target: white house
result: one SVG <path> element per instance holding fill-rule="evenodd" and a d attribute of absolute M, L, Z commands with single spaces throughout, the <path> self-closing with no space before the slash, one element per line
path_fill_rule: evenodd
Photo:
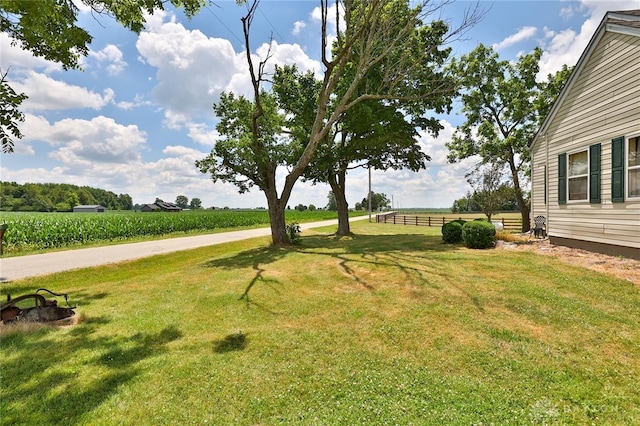
<path fill-rule="evenodd" d="M 543 215 L 546 219 L 547 232 L 551 243 L 640 259 L 640 9 L 607 13 L 584 51 L 565 86 L 530 146 L 532 159 L 532 218 Z"/>

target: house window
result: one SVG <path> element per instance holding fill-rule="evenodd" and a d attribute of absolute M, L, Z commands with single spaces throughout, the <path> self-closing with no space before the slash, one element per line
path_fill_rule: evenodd
<path fill-rule="evenodd" d="M 636 136 L 628 139 L 627 148 L 627 154 L 628 162 L 627 166 L 628 174 L 628 197 L 633 198 L 640 197 L 640 136 Z"/>
<path fill-rule="evenodd" d="M 588 196 L 588 183 L 589 171 L 588 152 L 587 150 L 568 155 L 568 200 L 571 201 L 587 200 Z"/>

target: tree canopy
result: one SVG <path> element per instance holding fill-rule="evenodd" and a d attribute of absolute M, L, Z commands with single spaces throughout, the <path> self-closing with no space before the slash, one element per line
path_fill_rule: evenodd
<path fill-rule="evenodd" d="M 118 194 L 102 189 L 85 186 L 79 186 L 68 184 L 44 183 L 33 183 L 19 184 L 15 182 L 0 182 L 0 210 L 7 211 L 28 211 L 51 212 L 55 211 L 62 212 L 72 211 L 73 207 L 79 205 L 101 205 L 112 210 L 129 210 L 133 209 L 132 197 L 128 194 Z"/>
<path fill-rule="evenodd" d="M 250 28 L 257 9 L 258 0 L 249 6 L 247 15 L 242 19 L 249 72 L 253 87 L 253 101 L 242 100 L 235 108 L 230 105 L 238 99 L 227 93 L 215 107 L 216 113 L 230 113 L 228 121 L 223 114 L 218 132 L 225 137 L 206 158 L 196 163 L 203 173 L 210 173 L 212 179 L 234 183 L 242 193 L 255 184 L 266 194 L 269 210 L 273 243 L 277 245 L 287 244 L 284 219 L 284 211 L 295 183 L 322 149 L 331 154 L 333 149 L 330 144 L 339 131 L 337 127 L 351 110 L 368 101 L 405 102 L 407 111 L 411 113 L 411 101 L 419 102 L 441 89 L 431 81 L 422 82 L 413 76 L 426 77 L 431 70 L 422 70 L 423 64 L 430 62 L 429 55 L 438 50 L 443 43 L 471 24 L 478 16 L 473 14 L 467 16 L 460 28 L 446 31 L 446 36 L 441 35 L 444 24 L 437 21 L 432 25 L 428 24 L 441 8 L 426 0 L 418 3 L 402 0 L 354 1 L 338 1 L 334 17 L 329 17 L 329 0 L 321 0 L 322 31 L 320 38 L 324 76 L 319 82 L 298 78 L 292 73 L 288 76 L 303 86 L 303 96 L 299 97 L 294 93 L 283 96 L 280 92 L 275 96 L 263 88 L 265 64 L 270 54 L 256 65 L 250 53 Z M 287 127 L 276 105 L 295 112 L 305 128 Z M 284 166 L 287 170 L 282 189 L 276 187 L 276 169 Z M 326 30 L 331 20 L 341 29 L 334 40 Z M 287 96 L 300 104 L 295 109 L 283 99 Z M 285 70 L 277 71 L 273 81 L 277 81 L 279 71 L 284 78 Z M 239 116 L 240 107 L 244 112 L 245 119 Z"/>
<path fill-rule="evenodd" d="M 471 52 L 452 62 L 450 68 L 458 77 L 463 112 L 466 116 L 466 121 L 458 127 L 451 141 L 446 144 L 449 150 L 449 161 L 453 162 L 474 156 L 479 156 L 481 160 L 477 167 L 488 164 L 508 168 L 522 218 L 523 231 L 529 230 L 529 206 L 524 194 L 527 178 L 529 174 L 530 156 L 528 146 L 570 73 L 570 69 L 565 67 L 554 75 L 549 75 L 546 81 L 537 81 L 537 77 L 542 50 L 538 48 L 528 54 L 520 56 L 517 62 L 501 60 L 491 47 L 487 47 L 481 44 Z"/>
<path fill-rule="evenodd" d="M 189 198 L 184 195 L 178 195 L 176 198 L 175 203 L 177 206 L 183 209 L 188 208 L 189 206 Z"/>
<path fill-rule="evenodd" d="M 371 211 L 378 211 L 382 209 L 390 207 L 390 201 L 387 196 L 383 193 L 375 193 L 371 191 L 368 197 L 363 198 L 360 204 L 362 209 L 368 210 L 369 206 L 369 199 L 371 202 Z"/>

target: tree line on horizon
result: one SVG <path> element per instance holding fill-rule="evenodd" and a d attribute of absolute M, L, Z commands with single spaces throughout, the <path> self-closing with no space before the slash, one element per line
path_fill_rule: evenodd
<path fill-rule="evenodd" d="M 60 183 L 29 183 L 21 184 L 14 182 L 0 182 L 0 211 L 48 212 L 71 212 L 74 206 L 81 205 L 101 205 L 110 210 L 132 210 L 134 207 L 131 196 L 127 194 L 117 194 L 113 192 L 97 188 Z"/>

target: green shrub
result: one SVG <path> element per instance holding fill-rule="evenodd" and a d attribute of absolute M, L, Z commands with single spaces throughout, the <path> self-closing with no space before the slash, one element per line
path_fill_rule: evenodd
<path fill-rule="evenodd" d="M 492 247 L 495 245 L 496 237 L 496 231 L 494 226 L 490 223 L 486 221 L 477 221 L 476 220 L 465 223 L 462 228 L 462 239 L 464 242 L 466 247 L 476 249 L 483 249 Z"/>
<path fill-rule="evenodd" d="M 445 243 L 457 243 L 462 241 L 462 231 L 463 225 L 466 221 L 459 220 L 455 220 L 447 223 L 442 226 L 442 238 Z"/>

